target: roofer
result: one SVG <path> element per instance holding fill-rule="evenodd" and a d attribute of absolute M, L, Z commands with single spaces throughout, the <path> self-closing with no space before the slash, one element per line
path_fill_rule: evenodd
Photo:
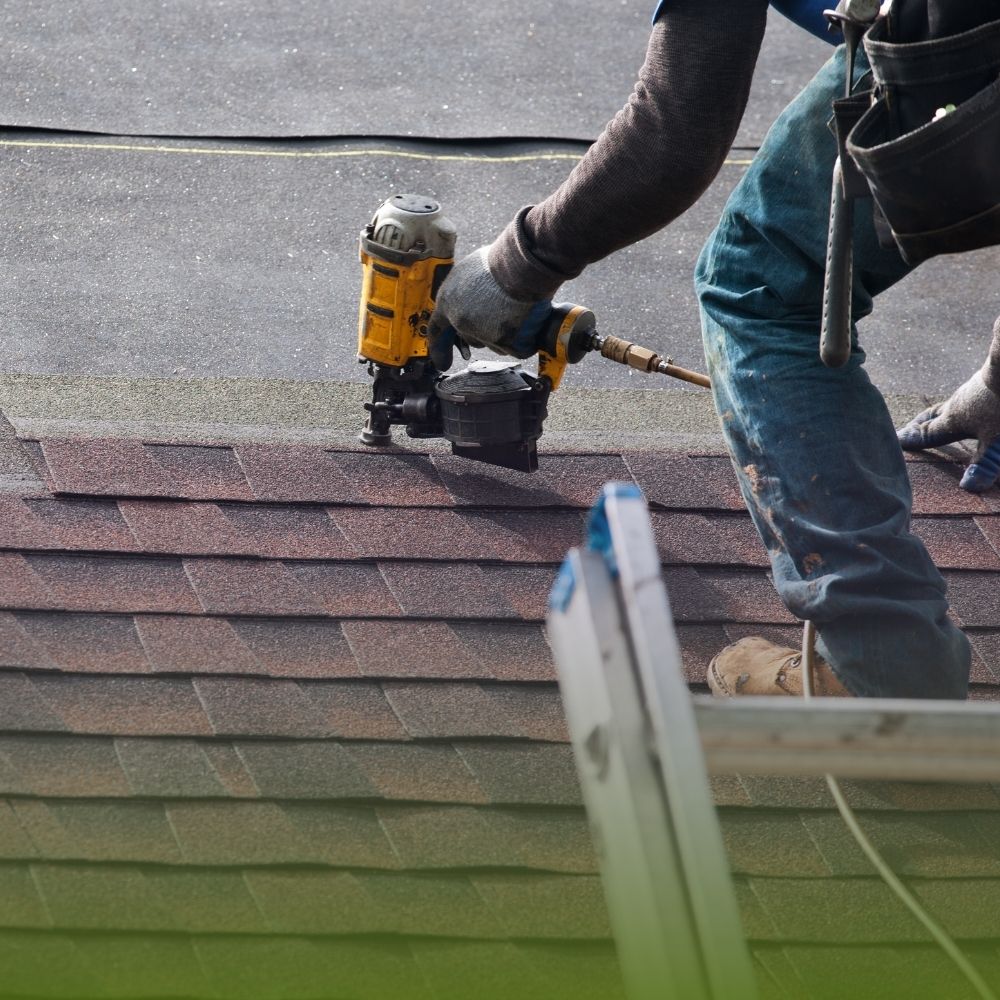
<path fill-rule="evenodd" d="M 720 421 L 749 511 L 770 555 L 775 585 L 789 611 L 818 628 L 817 693 L 891 697 L 965 698 L 970 666 L 970 643 L 949 619 L 945 583 L 920 540 L 910 533 L 911 492 L 901 450 L 884 400 L 863 369 L 864 354 L 853 335 L 851 358 L 840 370 L 825 367 L 818 354 L 832 170 L 839 146 L 828 126 L 832 99 L 844 93 L 846 48 L 842 46 L 777 120 L 735 191 L 697 263 L 696 278 L 706 355 Z M 724 164 L 743 114 L 766 22 L 768 0 L 663 0 L 656 12 L 646 58 L 632 97 L 558 189 L 538 205 L 522 209 L 494 242 L 459 261 L 442 287 L 431 326 L 432 356 L 446 369 L 454 338 L 523 358 L 534 353 L 536 333 L 557 288 L 585 266 L 666 226 L 699 198 Z M 904 446 L 918 448 L 964 438 L 978 438 L 981 451 L 996 440 L 996 459 L 968 469 L 962 486 L 976 490 L 991 485 L 1000 462 L 1000 320 L 989 361 L 940 408 L 924 412 L 899 433 Z M 790 694 L 802 691 L 798 653 L 756 637 L 725 648 L 711 663 L 708 682 L 718 694 Z M 858 210 L 854 231 L 853 320 L 870 314 L 874 298 L 912 270 L 898 249 L 880 246 L 871 211 Z M 821 1 L 774 4 L 816 35 L 826 36 Z M 981 12 L 1000 22 L 999 0 L 975 0 Z M 869 68 L 860 52 L 854 78 Z M 937 0 L 915 0 L 926 14 Z"/>

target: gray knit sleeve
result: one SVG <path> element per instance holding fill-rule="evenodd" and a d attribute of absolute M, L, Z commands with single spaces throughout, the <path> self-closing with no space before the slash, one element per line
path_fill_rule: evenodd
<path fill-rule="evenodd" d="M 766 23 L 767 0 L 670 0 L 652 31 L 644 64 L 631 97 L 561 186 L 541 204 L 521 210 L 491 248 L 488 260 L 491 271 L 508 293 L 523 301 L 550 297 L 562 282 L 579 274 L 585 266 L 664 227 L 693 204 L 715 178 L 729 152 L 743 114 Z"/>

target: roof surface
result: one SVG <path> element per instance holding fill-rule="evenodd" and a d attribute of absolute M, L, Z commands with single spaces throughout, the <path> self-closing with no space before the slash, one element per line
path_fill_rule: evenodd
<path fill-rule="evenodd" d="M 369 387 L 354 359 L 358 231 L 382 198 L 403 189 L 438 197 L 469 250 L 558 183 L 632 85 L 653 4 L 578 2 L 556 13 L 530 0 L 462 7 L 415 5 L 401 26 L 397 4 L 294 2 L 136 5 L 119 0 L 33 1 L 0 13 L 7 48 L 0 102 L 4 354 L 0 361 L 0 401 L 31 457 L 0 416 L 0 998 L 322 1000 L 614 1000 L 624 995 L 543 625 L 548 585 L 606 479 L 634 479 L 649 497 L 689 679 L 698 691 L 713 652 L 748 631 L 797 642 L 736 489 L 706 396 L 652 385 L 616 366 L 579 366 L 547 423 L 541 472 L 525 478 L 419 449 L 378 454 L 351 449 Z M 721 776 L 713 785 L 763 998 L 970 995 L 852 847 L 821 783 Z M 701 344 L 690 276 L 694 257 L 770 122 L 830 50 L 773 17 L 736 149 L 705 198 L 667 231 L 592 267 L 564 292 L 598 311 L 602 331 L 638 339 L 698 369 Z M 991 980 L 999 981 L 1000 800 L 995 788 L 872 784 L 848 788 L 870 835 Z M 995 309 L 997 249 L 932 262 L 885 296 L 862 330 L 871 374 L 902 418 L 951 388 L 978 366 Z M 957 615 L 976 645 L 973 696 L 994 699 L 1000 689 L 1000 498 L 960 493 L 957 464 L 913 461 L 919 530 L 949 577 Z M 407 45 L 405 66 L 391 62 L 414 33 L 435 43 Z"/>
<path fill-rule="evenodd" d="M 726 457 L 675 453 L 544 454 L 533 477 L 434 453 L 349 451 L 299 445 L 174 445 L 119 439 L 49 439 L 25 444 L 42 478 L 2 495 L 0 525 L 0 951 L 6 971 L 0 996 L 247 996 L 336 997 L 619 996 L 622 990 L 543 624 L 547 591 L 564 552 L 582 537 L 586 509 L 606 480 L 634 480 L 648 498 L 690 682 L 700 688 L 708 658 L 729 640 L 752 631 L 796 643 L 796 626 L 777 600 Z M 819 782 L 715 778 L 715 792 L 764 996 L 825 996 L 826 966 L 848 967 L 870 985 L 873 962 L 928 997 L 952 976 L 852 845 Z M 920 895 L 990 969 L 1000 958 L 1000 799 L 995 788 L 886 785 L 852 786 L 867 828 Z M 974 698 L 1000 693 L 1000 605 L 981 596 L 1000 593 L 1000 498 L 956 490 L 957 464 L 922 459 L 908 464 L 916 490 L 917 529 L 949 576 L 957 614 L 976 644 Z"/>

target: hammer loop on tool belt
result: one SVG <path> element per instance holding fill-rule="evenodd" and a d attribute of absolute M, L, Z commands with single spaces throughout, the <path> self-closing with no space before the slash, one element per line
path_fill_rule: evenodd
<path fill-rule="evenodd" d="M 871 14 L 871 0 L 841 0 L 836 9 L 825 12 L 833 27 L 843 31 L 848 57 L 845 96 L 833 102 L 833 125 L 839 152 L 832 199 L 821 353 L 826 364 L 838 368 L 850 355 L 851 224 L 855 199 L 872 196 L 875 227 L 883 247 L 896 248 L 907 263 L 913 266 L 938 254 L 962 252 L 1000 244 L 1000 48 L 1000 0 L 894 0 L 887 13 Z M 862 43 L 871 69 L 871 89 L 852 94 L 853 61 L 858 45 Z"/>

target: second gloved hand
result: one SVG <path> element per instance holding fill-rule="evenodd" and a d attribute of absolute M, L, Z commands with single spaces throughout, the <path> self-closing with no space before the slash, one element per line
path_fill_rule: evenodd
<path fill-rule="evenodd" d="M 487 263 L 488 247 L 481 247 L 458 262 L 442 285 L 437 297 L 435 310 L 428 325 L 428 334 L 431 360 L 441 372 L 451 367 L 455 346 L 468 358 L 467 345 L 488 348 L 498 353 L 519 358 L 528 358 L 537 351 L 538 340 L 551 310 L 551 300 L 536 302 L 520 301 L 509 295 L 494 278 Z"/>
<path fill-rule="evenodd" d="M 966 469 L 960 484 L 962 488 L 972 492 L 982 492 L 995 484 L 1000 476 L 1000 318 L 994 326 L 990 357 L 984 366 L 945 401 L 925 410 L 898 431 L 900 445 L 907 450 L 918 450 L 967 439 L 975 439 L 978 445 L 973 461 Z"/>

